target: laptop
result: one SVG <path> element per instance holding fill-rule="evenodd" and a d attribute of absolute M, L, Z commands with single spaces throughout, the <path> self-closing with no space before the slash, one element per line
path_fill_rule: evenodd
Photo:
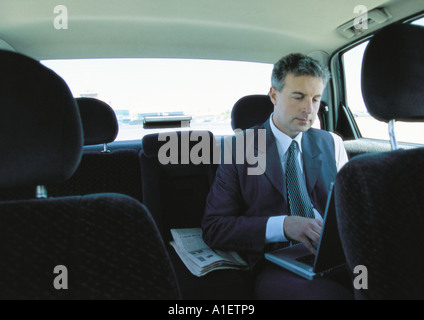
<path fill-rule="evenodd" d="M 317 254 L 313 255 L 303 244 L 300 244 L 273 251 L 265 254 L 266 259 L 282 267 L 307 279 L 312 280 L 316 278 L 322 277 L 338 269 L 342 268 L 345 264 L 345 258 L 340 239 L 337 226 L 334 197 L 333 193 L 334 184 L 331 184 L 326 205 L 323 225 L 319 242 L 317 248 Z"/>

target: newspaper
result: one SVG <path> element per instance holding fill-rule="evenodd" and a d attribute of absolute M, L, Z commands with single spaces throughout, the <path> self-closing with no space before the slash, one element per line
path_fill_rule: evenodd
<path fill-rule="evenodd" d="M 203 276 L 212 271 L 223 269 L 229 269 L 248 270 L 249 268 L 247 263 L 234 251 L 229 251 L 213 250 L 202 240 L 202 230 L 199 228 L 190 228 L 186 229 L 170 229 L 174 240 L 170 242 L 183 262 L 193 275 L 199 277 Z"/>

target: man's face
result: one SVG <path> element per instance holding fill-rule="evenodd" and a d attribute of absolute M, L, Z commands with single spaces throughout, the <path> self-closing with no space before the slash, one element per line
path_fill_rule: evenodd
<path fill-rule="evenodd" d="M 286 74 L 283 90 L 279 92 L 273 87 L 271 87 L 270 94 L 270 98 L 274 105 L 273 121 L 277 128 L 292 138 L 296 137 L 300 132 L 304 132 L 310 129 L 316 118 L 324 88 L 324 84 L 322 78 L 311 76 L 295 76 L 292 74 Z"/>

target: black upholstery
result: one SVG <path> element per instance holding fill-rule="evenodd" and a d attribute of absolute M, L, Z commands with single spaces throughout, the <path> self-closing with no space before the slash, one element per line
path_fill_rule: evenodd
<path fill-rule="evenodd" d="M 171 140 L 159 141 L 159 134 L 145 135 L 142 141 L 141 163 L 142 167 L 143 199 L 160 227 L 176 272 L 179 282 L 183 299 L 242 299 L 251 298 L 250 293 L 247 273 L 230 270 L 218 270 L 199 278 L 190 273 L 172 247 L 168 244 L 172 237 L 170 233 L 170 228 L 200 228 L 208 193 L 215 176 L 215 166 L 213 162 L 213 154 L 215 146 L 215 140 L 211 132 L 205 131 L 186 131 L 169 133 L 177 144 L 177 150 L 176 164 L 162 164 L 163 160 L 159 159 L 159 154 Z M 205 154 L 206 163 L 195 164 L 189 155 L 203 139 L 209 139 L 209 154 Z M 193 133 L 202 138 L 194 139 Z M 186 147 L 182 147 L 182 140 Z M 195 141 L 189 141 L 189 137 Z"/>
<path fill-rule="evenodd" d="M 213 135 L 207 131 L 187 131 L 185 132 L 175 132 L 163 133 L 164 138 L 169 133 L 176 139 L 176 150 L 177 154 L 176 163 L 162 164 L 159 158 L 159 153 L 162 147 L 165 148 L 169 141 L 169 137 L 164 141 L 159 141 L 159 134 L 150 134 L 143 137 L 142 142 L 141 162 L 142 172 L 143 196 L 144 204 L 148 207 L 162 232 L 165 241 L 171 240 L 170 228 L 199 227 L 203 215 L 206 198 L 215 175 L 215 168 L 212 159 L 215 142 Z M 205 155 L 208 160 L 204 163 L 196 164 L 191 161 L 190 154 L 194 147 L 204 139 L 209 139 L 207 145 L 209 154 Z M 186 141 L 188 147 L 187 152 L 181 152 L 181 141 Z M 189 141 L 193 134 L 198 134 L 200 140 Z"/>
<path fill-rule="evenodd" d="M 113 110 L 109 105 L 102 101 L 97 99 L 84 97 L 76 99 L 79 109 L 83 128 L 84 138 L 84 145 L 93 145 L 113 142 L 117 137 L 119 129 L 118 123 L 115 112 Z"/>
<path fill-rule="evenodd" d="M 174 271 L 155 223 L 147 209 L 139 202 L 127 196 L 116 194 L 100 194 L 83 196 L 17 201 L 0 201 L 0 299 L 177 299 L 180 294 Z M 79 163 L 83 139 L 78 109 L 68 89 L 62 79 L 32 59 L 13 53 L 0 51 L 0 94 L 1 128 L 0 185 L 6 188 L 28 184 L 63 183 L 65 179 L 72 175 Z M 65 266 L 68 271 L 68 290 L 57 290 L 54 286 L 54 281 L 57 276 L 54 272 L 55 266 Z"/>
<path fill-rule="evenodd" d="M 2 113 L 0 117 L 0 187 L 7 187 L 27 185 L 37 185 L 42 183 L 57 183 L 70 177 L 75 170 L 80 160 L 82 143 L 82 132 L 78 110 L 70 91 L 64 81 L 53 72 L 47 68 L 27 57 L 8 51 L 0 51 L 0 105 Z M 50 107 L 54 104 L 55 108 Z"/>
<path fill-rule="evenodd" d="M 424 148 L 412 150 L 402 150 L 358 156 L 353 159 L 342 168 L 337 177 L 335 190 L 336 206 L 340 235 L 348 265 L 353 277 L 360 276 L 354 274 L 355 267 L 361 265 L 368 269 L 368 289 L 355 290 L 355 297 L 362 299 L 424 299 L 424 277 L 422 273 L 424 261 L 421 257 L 424 247 L 421 234 L 424 224 L 422 191 L 424 187 L 424 176 L 422 168 L 424 161 Z M 367 107 L 376 118 L 385 121 L 393 119 L 413 120 L 422 119 L 424 112 L 424 58 L 424 28 L 409 25 L 397 24 L 381 31 L 370 40 L 369 46 L 365 53 L 362 75 L 362 90 Z"/>
<path fill-rule="evenodd" d="M 131 147 L 119 148 L 103 152 L 103 145 L 95 150 L 84 150 L 81 160 L 74 174 L 63 183 L 46 184 L 48 195 L 53 197 L 75 195 L 85 195 L 95 193 L 118 193 L 128 195 L 142 202 L 141 173 L 139 155 L 139 148 Z M 89 98 L 76 98 L 81 119 L 85 146 L 109 143 L 115 139 L 118 133 L 118 124 L 116 116 L 112 108 L 107 104 L 97 99 Z M 35 185 L 26 185 L 22 187 L 0 188 L 0 200 L 16 200 L 31 199 L 35 197 Z"/>
<path fill-rule="evenodd" d="M 108 193 L 110 192 L 124 194 L 132 197 L 142 202 L 141 168 L 140 170 L 139 150 L 135 148 L 120 148 L 104 152 L 102 147 L 98 150 L 84 151 L 81 161 L 74 175 L 62 184 L 48 185 L 48 191 L 50 196 L 84 195 L 94 193 Z M 77 98 L 84 134 L 84 145 L 106 144 L 114 141 L 118 133 L 118 123 L 114 110 L 107 104 L 97 99 L 91 98 Z"/>
<path fill-rule="evenodd" d="M 103 194 L 40 200 L 11 201 L 0 203 L 0 287 L 0 299 L 179 299 L 179 291 L 168 255 L 153 220 L 145 207 L 137 201 L 127 196 L 115 194 Z M 57 265 L 65 265 L 68 271 L 68 290 L 56 290 L 53 286 L 53 281 L 59 275 L 52 273 Z"/>
<path fill-rule="evenodd" d="M 239 129 L 244 130 L 265 122 L 269 118 L 271 114 L 274 110 L 274 106 L 268 95 L 251 95 L 240 98 L 233 107 L 231 114 L 231 124 L 233 130 Z"/>
<path fill-rule="evenodd" d="M 54 185 L 48 185 L 47 189 L 49 196 L 85 195 L 95 193 L 118 193 L 128 195 L 142 203 L 141 171 L 140 167 L 139 150 L 132 148 L 115 150 L 105 153 L 98 151 L 88 151 L 84 152 L 80 163 L 74 175 L 68 180 L 63 183 Z"/>
<path fill-rule="evenodd" d="M 274 111 L 274 106 L 268 95 L 249 95 L 239 99 L 234 105 L 231 114 L 231 124 L 234 131 L 238 129 L 245 130 L 265 122 Z M 320 108 L 318 114 L 318 116 L 321 122 L 321 127 L 326 130 L 327 126 L 327 113 L 328 105 L 325 101 L 321 101 Z"/>
<path fill-rule="evenodd" d="M 337 177 L 336 186 L 336 205 L 339 222 L 339 231 L 343 245 L 348 265 L 353 275 L 354 266 L 362 265 L 368 268 L 368 290 L 355 290 L 356 298 L 375 299 L 424 299 L 424 277 L 421 272 L 424 268 L 424 261 L 421 257 L 424 247 L 422 240 L 422 230 L 424 226 L 424 199 L 422 192 L 424 185 L 424 176 L 421 169 L 424 162 L 424 149 L 406 150 L 357 156 L 344 166 Z"/>
<path fill-rule="evenodd" d="M 423 61 L 424 51 L 423 26 L 404 24 L 396 24 L 382 30 L 379 34 L 372 39 L 367 47 L 363 60 L 362 87 L 363 96 L 367 109 L 372 116 L 382 121 L 388 122 L 392 119 L 406 121 L 424 121 L 424 109 L 423 105 L 424 97 L 423 85 L 424 81 L 424 66 Z"/>

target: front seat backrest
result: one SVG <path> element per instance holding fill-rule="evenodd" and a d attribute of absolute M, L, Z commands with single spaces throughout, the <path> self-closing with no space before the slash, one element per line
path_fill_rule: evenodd
<path fill-rule="evenodd" d="M 345 165 L 337 175 L 335 192 L 339 231 L 348 265 L 353 277 L 361 276 L 366 278 L 358 278 L 356 297 L 362 299 L 424 299 L 424 277 L 421 272 L 424 268 L 424 261 L 421 257 L 424 247 L 422 232 L 424 228 L 424 198 L 422 194 L 424 187 L 424 172 L 422 168 L 424 161 L 424 148 L 409 150 L 401 150 L 357 156 Z M 369 111 L 375 118 L 394 124 L 392 120 L 415 121 L 424 121 L 424 27 L 406 24 L 396 24 L 380 31 L 371 40 L 365 52 L 362 70 L 362 89 L 366 105 Z M 362 288 L 365 280 L 368 288 Z"/>
<path fill-rule="evenodd" d="M 46 199 L 45 189 L 40 187 L 49 184 L 61 183 L 72 175 L 79 164 L 82 148 L 82 131 L 78 109 L 68 87 L 60 77 L 36 61 L 19 54 L 0 50 L 0 187 L 28 185 L 38 185 L 43 191 L 40 199 L 0 202 L 0 299 L 175 299 L 181 296 L 172 265 L 156 226 L 146 207 L 139 202 L 127 196 L 116 194 L 105 194 Z"/>

